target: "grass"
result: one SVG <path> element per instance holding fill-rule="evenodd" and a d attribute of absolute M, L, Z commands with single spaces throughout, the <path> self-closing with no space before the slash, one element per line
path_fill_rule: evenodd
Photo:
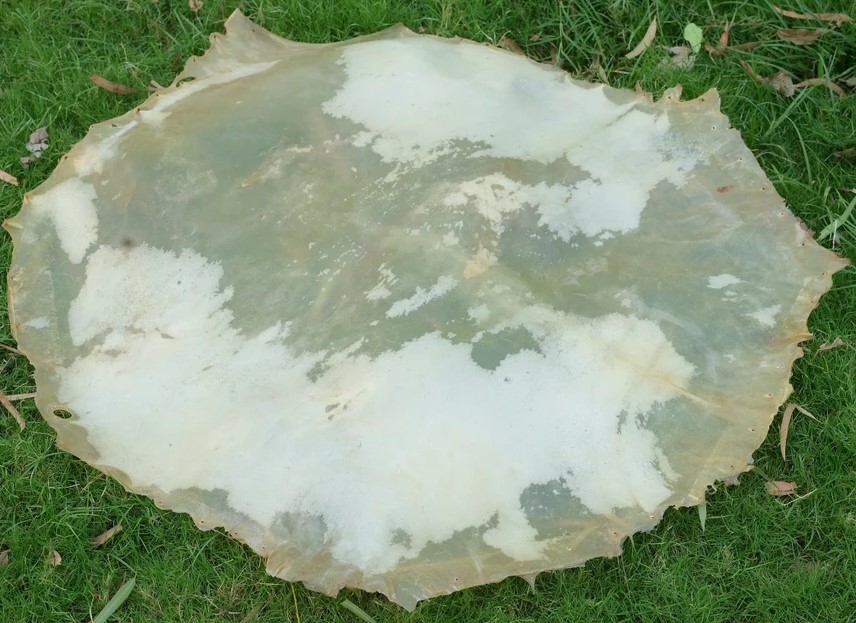
<path fill-rule="evenodd" d="M 518 42 L 531 57 L 548 61 L 553 54 L 575 76 L 658 92 L 680 82 L 688 99 L 716 86 L 722 94 L 722 106 L 790 207 L 817 232 L 839 219 L 837 251 L 856 261 L 856 215 L 842 218 L 854 196 L 856 165 L 832 154 L 856 147 L 856 98 L 852 87 L 840 98 L 822 86 L 807 87 L 789 99 L 750 78 L 737 62 L 744 59 L 762 76 L 787 70 L 796 80 L 823 76 L 839 83 L 856 76 L 856 24 L 845 24 L 808 46 L 796 46 L 776 38 L 777 28 L 815 28 L 818 24 L 787 19 L 757 1 L 579 0 L 208 0 L 195 16 L 185 0 L 7 0 L 0 8 L 0 167 L 21 179 L 19 188 L 0 182 L 0 218 L 18 211 L 23 194 L 45 180 L 64 151 L 84 136 L 90 124 L 121 114 L 145 98 L 145 92 L 123 97 L 98 89 L 86 79 L 91 72 L 142 89 L 152 80 L 167 85 L 189 55 L 201 53 L 233 8 L 240 5 L 249 18 L 286 37 L 313 42 L 336 40 L 376 31 L 397 22 L 429 33 L 496 42 L 505 34 Z M 760 471 L 774 479 L 798 482 L 800 498 L 769 497 L 760 472 L 743 475 L 741 486 L 710 492 L 704 532 L 694 509 L 670 510 L 655 531 L 628 539 L 622 558 L 593 560 L 582 568 L 539 575 L 534 592 L 523 580 L 513 579 L 431 600 L 409 614 L 377 596 L 347 590 L 341 595 L 377 622 L 659 621 L 737 622 L 856 621 L 856 270 L 850 267 L 837 275 L 834 287 L 810 319 L 815 336 L 794 368 L 795 400 L 820 418 L 818 423 L 796 414 L 788 440 L 789 461 L 782 462 L 775 425 L 755 458 Z M 0 620 L 7 622 L 80 622 L 96 615 L 131 577 L 137 586 L 111 620 L 130 622 L 358 622 L 361 614 L 327 597 L 264 575 L 262 562 L 246 548 L 219 533 L 198 531 L 187 516 L 164 512 L 54 446 L 53 434 L 28 400 L 19 405 L 29 425 L 22 434 L 5 412 L 0 417 L 0 551 L 9 550 L 9 563 L 0 567 Z M 688 21 L 704 27 L 706 42 L 717 42 L 724 22 L 731 21 L 731 45 L 763 41 L 759 47 L 714 58 L 702 51 L 691 70 L 663 64 L 664 46 L 679 45 Z M 18 394 L 34 390 L 27 361 L 0 351 L 3 391 Z M 18 162 L 30 132 L 47 125 L 52 135 L 48 152 L 26 171 Z M 803 12 L 839 12 L 853 7 L 848 1 L 790 0 L 785 8 Z M 660 23 L 654 46 L 636 60 L 625 59 L 655 15 Z M 118 522 L 126 529 L 100 548 L 91 546 L 90 539 Z M 0 343 L 13 344 L 5 314 L 5 296 L 0 296 Z M 5 235 L 0 241 L 0 265 L 8 267 L 12 246 Z M 818 346 L 839 336 L 847 345 L 821 353 Z M 47 562 L 51 549 L 62 553 L 62 565 Z"/>

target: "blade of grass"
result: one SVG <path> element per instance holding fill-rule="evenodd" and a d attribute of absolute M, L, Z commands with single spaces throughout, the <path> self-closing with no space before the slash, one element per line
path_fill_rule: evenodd
<path fill-rule="evenodd" d="M 92 621 L 92 623 L 106 623 L 109 619 L 127 599 L 133 590 L 135 583 L 135 579 L 131 578 L 120 587 L 116 593 Z"/>
<path fill-rule="evenodd" d="M 377 623 L 375 619 L 370 616 L 358 606 L 349 600 L 344 598 L 340 603 L 341 606 L 355 614 L 359 618 L 366 623 Z"/>

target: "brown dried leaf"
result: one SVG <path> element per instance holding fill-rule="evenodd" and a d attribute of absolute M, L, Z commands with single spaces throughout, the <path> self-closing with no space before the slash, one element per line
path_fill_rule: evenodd
<path fill-rule="evenodd" d="M 19 185 L 17 178 L 6 172 L 0 169 L 0 181 L 1 181 L 17 186 Z"/>
<path fill-rule="evenodd" d="M 625 58 L 631 59 L 640 56 L 651 44 L 656 35 L 657 23 L 656 16 L 651 22 L 643 37 L 633 49 L 625 55 Z"/>
<path fill-rule="evenodd" d="M 60 565 L 62 561 L 61 555 L 55 550 L 51 550 L 48 556 L 48 561 L 50 565 L 55 567 Z"/>
<path fill-rule="evenodd" d="M 837 28 L 843 23 L 851 22 L 852 18 L 848 15 L 841 13 L 820 13 L 802 14 L 792 11 L 782 9 L 773 5 L 773 9 L 778 13 L 786 17 L 803 20 L 814 20 L 835 23 Z"/>
<path fill-rule="evenodd" d="M 778 29 L 777 36 L 781 39 L 796 45 L 809 45 L 817 41 L 824 33 L 829 32 L 825 29 L 815 29 L 811 30 L 803 29 Z"/>
<path fill-rule="evenodd" d="M 693 67 L 695 60 L 695 55 L 690 55 L 690 47 L 683 45 L 666 48 L 672 56 L 668 59 L 664 59 L 663 63 L 668 64 L 672 64 L 684 69 L 690 69 Z"/>
<path fill-rule="evenodd" d="M 194 13 L 194 14 L 198 14 L 202 9 L 204 5 L 204 0 L 188 0 L 188 4 L 190 11 Z"/>
<path fill-rule="evenodd" d="M 0 553 L 0 567 L 10 565 L 10 550 L 2 550 Z"/>
<path fill-rule="evenodd" d="M 796 88 L 790 75 L 782 71 L 780 71 L 764 79 L 768 85 L 786 97 L 790 97 L 794 95 Z"/>
<path fill-rule="evenodd" d="M 120 95 L 127 95 L 135 93 L 137 89 L 120 84 L 111 81 L 97 74 L 92 74 L 88 77 L 94 84 L 107 91 Z"/>
<path fill-rule="evenodd" d="M 844 90 L 838 85 L 826 78 L 812 78 L 793 85 L 796 88 L 800 88 L 813 85 L 821 85 L 826 86 L 838 96 L 843 97 L 845 94 Z"/>
<path fill-rule="evenodd" d="M 35 159 L 41 157 L 42 153 L 47 149 L 48 145 L 47 141 L 49 137 L 48 132 L 46 127 L 40 127 L 32 133 L 29 138 L 29 142 L 26 144 L 26 148 L 32 155 L 21 158 L 21 162 L 26 166 Z"/>
<path fill-rule="evenodd" d="M 796 217 L 799 226 L 809 237 L 814 238 L 815 232 L 803 220 L 798 217 Z"/>
<path fill-rule="evenodd" d="M 99 547 L 108 541 L 114 536 L 119 533 L 123 530 L 122 524 L 118 524 L 114 526 L 102 533 L 92 539 L 92 545 L 95 547 Z"/>
<path fill-rule="evenodd" d="M 839 336 L 831 342 L 825 343 L 821 345 L 818 349 L 819 352 L 828 350 L 836 348 L 845 344 L 843 340 Z"/>
<path fill-rule="evenodd" d="M 29 144 L 36 144 L 43 143 L 47 141 L 49 137 L 47 127 L 41 127 L 36 130 L 32 132 L 29 138 Z"/>
<path fill-rule="evenodd" d="M 505 49 L 515 54 L 521 55 L 525 56 L 525 53 L 518 43 L 514 40 L 506 35 L 503 35 L 498 42 L 497 46 L 501 48 Z"/>
<path fill-rule="evenodd" d="M 795 494 L 798 485 L 794 482 L 776 481 L 770 481 L 765 483 L 765 488 L 768 494 L 775 496 L 785 496 Z"/>
<path fill-rule="evenodd" d="M 730 31 L 730 23 L 726 21 L 719 42 L 716 47 L 706 43 L 705 46 L 706 51 L 712 56 L 721 56 L 727 51 Z"/>

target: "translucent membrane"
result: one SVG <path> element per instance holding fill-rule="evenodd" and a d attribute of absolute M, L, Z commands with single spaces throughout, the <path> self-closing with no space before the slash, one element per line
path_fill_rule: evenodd
<path fill-rule="evenodd" d="M 577 82 L 558 70 L 473 42 L 416 35 L 401 27 L 335 45 L 307 45 L 278 39 L 235 13 L 203 57 L 192 59 L 173 84 L 122 117 L 94 126 L 6 226 L 16 245 L 9 287 L 15 337 L 35 366 L 39 408 L 58 435 L 59 445 L 165 508 L 190 513 L 202 529 L 221 526 L 266 558 L 269 573 L 333 595 L 344 585 L 382 592 L 408 609 L 424 598 L 499 579 L 581 564 L 592 557 L 618 555 L 625 536 L 654 527 L 669 506 L 698 504 L 708 484 L 744 472 L 789 388 L 788 379 L 810 312 L 845 262 L 816 244 L 788 211 L 736 131 L 729 129 L 713 91 L 687 103 L 672 89 L 656 104 L 648 95 Z"/>

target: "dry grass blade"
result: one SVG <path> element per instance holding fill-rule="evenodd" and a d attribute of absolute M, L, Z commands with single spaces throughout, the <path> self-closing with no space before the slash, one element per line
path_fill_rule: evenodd
<path fill-rule="evenodd" d="M 0 170 L 0 181 L 1 181 L 17 186 L 19 185 L 17 178 L 12 175 L 1 169 Z"/>
<path fill-rule="evenodd" d="M 629 52 L 624 57 L 630 59 L 640 56 L 651 44 L 656 34 L 657 24 L 657 20 L 655 17 L 651 22 L 640 42 Z"/>
<path fill-rule="evenodd" d="M 730 23 L 726 21 L 720 39 L 716 47 L 706 43 L 705 46 L 706 51 L 712 56 L 720 56 L 724 54 L 728 48 L 728 43 L 730 31 Z"/>
<path fill-rule="evenodd" d="M 108 541 L 114 536 L 119 533 L 123 530 L 123 526 L 120 524 L 115 525 L 92 539 L 92 545 L 95 547 L 100 547 Z"/>
<path fill-rule="evenodd" d="M 794 88 L 800 88 L 815 85 L 822 85 L 827 87 L 837 95 L 841 97 L 845 96 L 845 92 L 841 87 L 830 80 L 825 78 L 812 78 L 793 85 Z"/>
<path fill-rule="evenodd" d="M 103 89 L 115 94 L 122 95 L 127 95 L 135 93 L 137 89 L 120 84 L 111 81 L 97 74 L 90 74 L 89 79 L 96 85 Z"/>
<path fill-rule="evenodd" d="M 0 343 L 0 348 L 4 349 L 17 355 L 23 356 L 23 353 L 17 349 L 11 346 L 10 346 Z"/>
<path fill-rule="evenodd" d="M 814 420 L 819 422 L 818 418 L 804 408 L 798 405 L 795 405 L 796 410 L 810 418 Z"/>
<path fill-rule="evenodd" d="M 33 398 L 37 395 L 35 394 L 37 393 L 32 392 L 28 393 L 16 394 L 9 395 L 5 395 L 7 399 L 13 402 Z"/>
<path fill-rule="evenodd" d="M 784 410 L 782 420 L 780 427 L 780 449 L 783 460 L 786 461 L 786 445 L 791 419 L 796 406 L 792 403 L 788 403 Z"/>
<path fill-rule="evenodd" d="M 791 97 L 795 92 L 796 88 L 790 75 L 782 71 L 780 71 L 768 77 L 761 76 L 754 71 L 749 64 L 741 59 L 740 64 L 749 75 L 759 83 L 768 85 L 786 97 Z"/>
<path fill-rule="evenodd" d="M 765 488 L 768 494 L 775 496 L 786 496 L 794 494 L 796 492 L 797 486 L 796 482 L 774 481 L 769 481 L 765 483 Z"/>
<path fill-rule="evenodd" d="M 505 49 L 515 54 L 521 55 L 525 56 L 525 52 L 517 42 L 511 38 L 504 34 L 499 40 L 497 44 L 498 47 Z"/>
<path fill-rule="evenodd" d="M 818 348 L 818 352 L 820 352 L 836 348 L 845 345 L 844 341 L 839 337 L 832 341 L 833 342 L 828 342 L 823 344 Z"/>
<path fill-rule="evenodd" d="M 798 45 L 809 45 L 815 42 L 824 34 L 829 31 L 825 29 L 778 29 L 777 36 L 783 40 Z"/>
<path fill-rule="evenodd" d="M 22 432 L 26 427 L 26 423 L 24 419 L 6 395 L 6 394 L 0 391 L 0 404 L 11 414 L 18 424 Z"/>
<path fill-rule="evenodd" d="M 758 47 L 764 43 L 763 41 L 755 41 L 751 42 L 747 42 L 747 43 L 730 46 L 728 49 L 736 51 L 747 51 Z"/>
<path fill-rule="evenodd" d="M 815 13 L 803 14 L 773 6 L 773 9 L 778 13 L 786 17 L 803 20 L 814 20 L 834 23 L 837 27 L 844 23 L 853 21 L 849 15 L 841 13 Z"/>

